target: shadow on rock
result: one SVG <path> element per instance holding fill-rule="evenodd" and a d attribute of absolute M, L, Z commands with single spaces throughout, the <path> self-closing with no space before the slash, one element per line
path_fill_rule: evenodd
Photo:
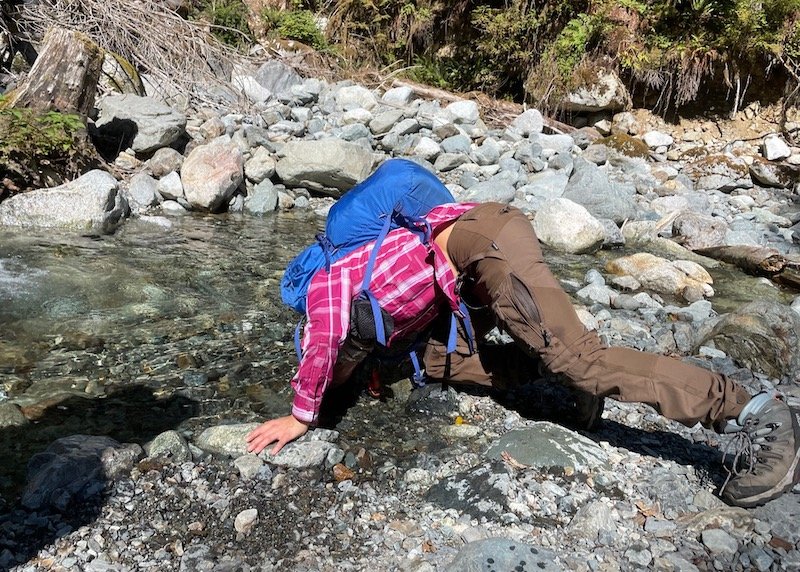
<path fill-rule="evenodd" d="M 495 394 L 495 399 L 504 406 L 517 412 L 528 419 L 553 422 L 578 431 L 597 442 L 604 441 L 615 447 L 620 447 L 639 454 L 673 461 L 685 465 L 691 465 L 706 472 L 718 487 L 722 485 L 726 475 L 721 462 L 723 454 L 721 450 L 704 442 L 691 440 L 677 433 L 656 429 L 646 429 L 629 426 L 612 420 L 604 419 L 593 431 L 584 431 L 582 427 L 576 426 L 575 421 L 581 417 L 576 411 L 575 395 L 571 393 L 567 387 L 555 380 L 539 380 L 520 387 L 514 391 Z"/>
<path fill-rule="evenodd" d="M 161 433 L 174 428 L 198 412 L 197 403 L 185 397 L 175 396 L 159 399 L 145 386 L 136 386 L 116 391 L 101 399 L 74 397 L 42 410 L 34 422 L 24 426 L 0 428 L 0 451 L 3 461 L 0 465 L 0 545 L 0 571 L 25 562 L 36 556 L 41 548 L 51 545 L 55 539 L 92 521 L 99 515 L 103 500 L 102 493 L 110 482 L 128 473 L 143 454 L 142 446 Z"/>

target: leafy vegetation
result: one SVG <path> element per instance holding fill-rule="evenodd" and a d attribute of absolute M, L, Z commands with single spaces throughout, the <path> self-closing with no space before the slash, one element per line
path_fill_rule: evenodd
<path fill-rule="evenodd" d="M 194 17 L 200 17 L 208 21 L 212 26 L 212 34 L 225 44 L 236 47 L 244 46 L 252 41 L 253 36 L 248 23 L 248 10 L 242 0 L 196 0 L 194 13 Z"/>
<path fill-rule="evenodd" d="M 299 41 L 311 46 L 316 49 L 322 51 L 328 48 L 327 40 L 316 22 L 314 13 L 310 10 L 299 8 L 289 10 L 280 10 L 272 8 L 265 8 L 261 15 L 267 31 L 272 32 L 282 38 Z"/>
<path fill-rule="evenodd" d="M 564 93 L 585 81 L 587 69 L 607 68 L 618 73 L 631 89 L 658 95 L 654 103 L 662 112 L 695 101 L 708 79 L 728 89 L 731 105 L 740 105 L 751 82 L 778 70 L 792 80 L 800 80 L 800 0 L 522 0 L 471 2 L 467 0 L 448 2 L 432 0 L 333 0 L 323 5 L 330 16 L 327 32 L 329 41 L 343 47 L 344 56 L 383 66 L 402 64 L 414 67 L 408 75 L 438 86 L 465 91 L 478 88 L 517 98 L 524 94 L 538 106 L 554 108 Z M 320 10 L 316 3 L 305 2 L 306 10 Z"/>
<path fill-rule="evenodd" d="M 83 167 L 93 162 L 95 156 L 86 135 L 85 125 L 79 115 L 58 113 L 53 111 L 40 112 L 25 108 L 2 108 L 2 99 L 0 99 L 0 172 L 4 173 L 4 178 L 0 183 L 0 196 L 12 191 L 21 190 L 28 186 L 47 186 L 53 183 L 57 184 L 81 171 Z"/>

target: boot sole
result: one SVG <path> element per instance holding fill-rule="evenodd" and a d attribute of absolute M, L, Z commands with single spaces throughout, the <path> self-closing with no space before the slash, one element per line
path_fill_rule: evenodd
<path fill-rule="evenodd" d="M 749 497 L 734 499 L 730 499 L 732 504 L 745 508 L 751 508 L 759 506 L 769 501 L 774 499 L 791 490 L 800 478 L 800 448 L 797 448 L 793 461 L 784 477 L 773 487 L 766 491 Z M 800 430 L 798 430 L 798 412 L 792 411 L 793 424 L 795 429 L 795 440 L 800 434 Z"/>

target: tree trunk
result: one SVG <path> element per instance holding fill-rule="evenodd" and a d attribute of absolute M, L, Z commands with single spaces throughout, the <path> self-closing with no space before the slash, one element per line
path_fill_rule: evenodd
<path fill-rule="evenodd" d="M 748 274 L 767 277 L 776 282 L 796 289 L 800 287 L 800 257 L 780 254 L 777 250 L 765 247 L 740 245 L 738 246 L 723 246 L 703 248 L 693 251 L 706 256 L 733 264 Z"/>
<path fill-rule="evenodd" d="M 6 107 L 24 107 L 42 111 L 58 111 L 64 113 L 75 113 L 85 119 L 93 107 L 97 83 L 100 76 L 103 58 L 102 51 L 91 39 L 81 33 L 58 28 L 51 28 L 45 36 L 42 48 L 33 66 L 22 85 L 11 94 L 10 101 L 6 102 Z"/>

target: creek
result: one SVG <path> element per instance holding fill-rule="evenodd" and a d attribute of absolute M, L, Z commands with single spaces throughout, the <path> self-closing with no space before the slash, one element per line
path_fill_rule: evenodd
<path fill-rule="evenodd" d="M 86 237 L 43 231 L 0 233 L 0 403 L 11 400 L 32 422 L 16 431 L 0 431 L 7 457 L 0 470 L 0 493 L 9 493 L 23 483 L 26 460 L 58 437 L 77 433 L 102 434 L 141 443 L 161 430 L 179 428 L 188 431 L 224 421 L 248 421 L 288 413 L 291 396 L 289 381 L 296 363 L 292 338 L 296 315 L 280 303 L 279 282 L 286 263 L 311 239 L 322 222 L 309 210 L 297 210 L 260 218 L 241 218 L 233 215 L 130 219 L 114 236 Z M 766 283 L 725 267 L 713 270 L 717 295 L 712 301 L 720 313 L 760 296 L 788 302 L 792 296 Z M 581 283 L 588 268 L 602 269 L 605 259 L 624 253 L 619 251 L 589 256 L 547 255 L 557 276 Z"/>

